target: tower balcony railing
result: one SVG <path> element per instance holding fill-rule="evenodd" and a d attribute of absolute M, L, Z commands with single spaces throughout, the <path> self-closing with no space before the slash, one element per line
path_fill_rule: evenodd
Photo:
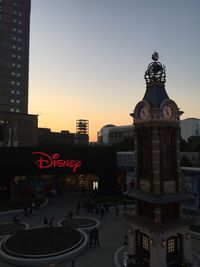
<path fill-rule="evenodd" d="M 189 217 L 182 217 L 171 219 L 161 220 L 161 222 L 155 222 L 154 219 L 148 218 L 148 217 L 137 214 L 136 213 L 134 209 L 129 210 L 125 211 L 124 212 L 124 216 L 126 220 L 135 224 L 136 224 L 141 227 L 142 226 L 150 228 L 153 231 L 164 231 L 168 229 L 175 228 L 178 226 L 176 225 L 187 225 L 191 224 L 191 221 Z"/>

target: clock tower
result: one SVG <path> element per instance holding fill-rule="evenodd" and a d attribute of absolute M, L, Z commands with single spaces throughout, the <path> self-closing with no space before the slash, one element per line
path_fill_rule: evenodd
<path fill-rule="evenodd" d="M 188 220 L 182 216 L 180 210 L 181 202 L 189 198 L 187 194 L 181 192 L 180 169 L 180 153 L 179 149 L 180 135 L 180 117 L 182 113 L 175 102 L 169 98 L 165 88 L 166 76 L 165 67 L 158 61 L 159 57 L 156 51 L 152 56 L 153 63 L 150 63 L 144 77 L 146 81 L 146 91 L 143 98 L 135 107 L 134 111 L 131 115 L 134 121 L 135 145 L 136 187 L 131 191 L 125 193 L 136 200 L 136 212 L 128 211 L 125 216 L 129 223 L 129 255 L 132 255 L 137 265 L 134 266 L 160 267 L 181 267 L 183 263 L 192 261 Z"/>

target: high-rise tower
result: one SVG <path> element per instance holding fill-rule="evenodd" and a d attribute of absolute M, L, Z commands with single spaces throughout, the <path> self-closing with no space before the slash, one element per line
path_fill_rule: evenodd
<path fill-rule="evenodd" d="M 0 71 L 0 111 L 7 112 L 11 112 L 28 113 L 28 87 L 29 53 L 29 39 L 30 17 L 30 0 L 1 0 L 0 3 Z"/>
<path fill-rule="evenodd" d="M 153 62 L 149 64 L 147 71 L 145 72 L 146 90 L 144 97 L 136 106 L 133 113 L 131 115 L 134 119 L 135 148 L 136 170 L 136 188 L 126 194 L 136 200 L 136 213 L 127 212 L 126 217 L 130 224 L 129 235 L 129 254 L 134 255 L 137 265 L 135 266 L 160 267 L 180 267 L 182 263 L 192 261 L 188 220 L 181 216 L 180 206 L 182 201 L 189 197 L 181 191 L 180 182 L 180 153 L 179 149 L 180 131 L 179 123 L 181 112 L 175 102 L 169 98 L 165 88 L 165 83 L 166 77 L 165 72 L 165 68 L 158 60 L 158 53 L 155 52 L 152 56 Z"/>
<path fill-rule="evenodd" d="M 37 144 L 37 115 L 28 115 L 28 87 L 29 65 L 29 44 L 30 22 L 30 16 L 31 0 L 0 0 L 0 146 L 33 146 Z"/>

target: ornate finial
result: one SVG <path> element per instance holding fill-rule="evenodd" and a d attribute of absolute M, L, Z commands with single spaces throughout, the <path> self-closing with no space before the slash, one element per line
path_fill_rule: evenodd
<path fill-rule="evenodd" d="M 157 61 L 159 58 L 159 54 L 155 51 L 152 55 L 152 60 Z"/>
<path fill-rule="evenodd" d="M 159 54 L 155 51 L 152 55 L 152 60 L 154 60 L 154 62 L 150 63 L 144 77 L 147 85 L 159 84 L 163 84 L 167 81 L 166 80 L 165 66 L 158 62 L 159 56 Z"/>

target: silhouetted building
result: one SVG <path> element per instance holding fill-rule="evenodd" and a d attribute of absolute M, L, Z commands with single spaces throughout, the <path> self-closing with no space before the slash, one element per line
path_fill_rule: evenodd
<path fill-rule="evenodd" d="M 88 144 L 88 135 L 81 134 L 71 133 L 67 130 L 63 130 L 60 132 L 52 132 L 51 129 L 47 128 L 38 128 L 38 139 L 39 145 L 64 145 L 68 144 L 72 145 L 79 144 Z"/>
<path fill-rule="evenodd" d="M 37 115 L 28 115 L 28 86 L 29 64 L 29 44 L 30 22 L 30 16 L 31 0 L 1 0 L 0 3 L 0 71 L 1 74 L 0 79 L 0 118 L 1 138 L 6 136 L 6 139 L 1 141 L 1 145 L 11 146 L 18 145 L 34 146 L 36 144 L 37 134 Z M 8 130 L 9 134 L 5 134 Z"/>

